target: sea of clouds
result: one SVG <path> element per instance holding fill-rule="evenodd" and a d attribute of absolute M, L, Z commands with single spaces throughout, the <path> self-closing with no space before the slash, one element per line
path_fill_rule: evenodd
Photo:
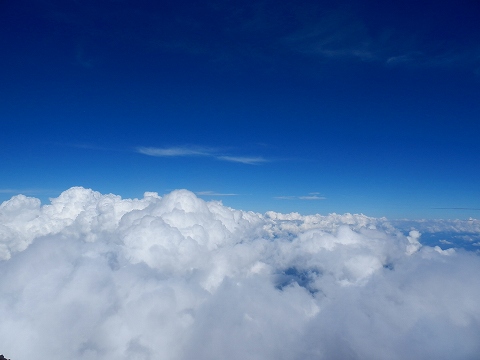
<path fill-rule="evenodd" d="M 0 204 L 0 353 L 13 360 L 28 360 L 45 357 L 58 360 L 185 359 L 480 359 L 480 258 L 476 252 L 421 245 L 421 232 L 414 229 L 415 223 L 402 231 L 387 220 L 352 214 L 337 215 L 261 214 L 232 209 L 216 201 L 206 202 L 187 190 L 176 190 L 162 197 L 155 193 L 146 193 L 142 199 L 127 199 L 74 186 L 44 206 L 35 198 L 18 195 Z M 471 219 L 464 222 L 443 223 L 443 229 L 457 223 L 473 233 L 480 229 L 479 220 Z"/>

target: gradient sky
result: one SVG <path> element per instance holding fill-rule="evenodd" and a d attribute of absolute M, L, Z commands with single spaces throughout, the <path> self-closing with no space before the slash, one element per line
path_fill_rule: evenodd
<path fill-rule="evenodd" d="M 178 188 L 187 188 L 205 199 L 221 199 L 225 205 L 245 210 L 314 213 L 348 212 L 393 218 L 478 218 L 480 205 L 480 7 L 477 1 L 295 1 L 131 1 L 20 0 L 0 2 L 0 142 L 0 202 L 20 192 L 46 201 L 73 185 L 129 197 L 141 197 L 146 190 L 162 194 Z"/>

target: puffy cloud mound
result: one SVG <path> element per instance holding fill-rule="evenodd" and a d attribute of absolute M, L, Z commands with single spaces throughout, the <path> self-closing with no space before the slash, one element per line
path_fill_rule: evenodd
<path fill-rule="evenodd" d="M 14 360 L 28 360 L 41 357 L 64 359 L 311 359 L 476 359 L 480 358 L 480 284 L 476 278 L 480 270 L 480 258 L 472 252 L 420 245 L 420 232 L 413 230 L 406 236 L 385 220 L 350 214 L 311 215 L 269 213 L 261 214 L 230 209 L 215 201 L 205 202 L 187 190 L 177 190 L 163 197 L 146 192 L 143 199 L 124 199 L 75 186 L 43 206 L 38 199 L 18 195 L 0 205 L 0 350 Z"/>

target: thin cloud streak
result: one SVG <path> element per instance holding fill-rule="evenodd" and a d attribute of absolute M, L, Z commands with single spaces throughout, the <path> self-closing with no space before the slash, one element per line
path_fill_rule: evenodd
<path fill-rule="evenodd" d="M 0 189 L 0 193 L 6 194 L 13 193 L 17 194 L 20 193 L 21 193 L 26 191 L 14 189 Z"/>
<path fill-rule="evenodd" d="M 327 198 L 323 196 L 319 196 L 319 193 L 315 192 L 313 193 L 308 194 L 310 195 L 298 196 L 278 196 L 274 197 L 274 199 L 285 200 L 324 200 Z"/>
<path fill-rule="evenodd" d="M 316 23 L 304 23 L 278 41 L 292 52 L 312 56 L 329 61 L 339 61 L 374 62 L 391 67 L 418 67 L 431 68 L 454 67 L 470 67 L 472 71 L 477 72 L 479 52 L 477 45 L 459 45 L 452 42 L 448 47 L 426 36 L 413 35 L 396 29 L 396 36 L 392 35 L 388 36 L 383 31 L 381 36 L 374 36 L 368 29 L 368 24 L 360 15 L 353 12 L 339 9 L 318 17 Z M 446 49 L 439 53 L 438 48 Z"/>
<path fill-rule="evenodd" d="M 219 151 L 213 148 L 193 147 L 173 147 L 167 148 L 145 147 L 137 147 L 135 152 L 145 155 L 159 157 L 194 157 L 192 156 L 209 157 L 219 160 L 253 165 L 264 163 L 270 161 L 260 156 L 253 157 L 241 156 L 236 156 L 219 154 Z"/>
<path fill-rule="evenodd" d="M 201 196 L 236 196 L 239 194 L 231 193 L 220 193 L 212 191 L 201 191 L 199 192 L 195 192 L 196 195 Z"/>
<path fill-rule="evenodd" d="M 232 162 L 234 162 L 246 164 L 258 164 L 263 163 L 269 161 L 264 158 L 260 157 L 248 157 L 228 156 L 218 156 L 217 159 Z"/>
<path fill-rule="evenodd" d="M 461 207 L 460 207 L 436 207 L 431 209 L 442 210 L 480 210 L 480 208 Z"/>
<path fill-rule="evenodd" d="M 144 147 L 139 147 L 135 150 L 140 153 L 146 155 L 160 157 L 168 157 L 191 156 L 214 156 L 212 150 L 208 149 L 192 147 L 193 148 L 187 147 L 176 147 L 166 148 Z"/>
<path fill-rule="evenodd" d="M 324 200 L 327 198 L 316 195 L 312 195 L 310 196 L 300 196 L 299 199 L 302 200 Z"/>
<path fill-rule="evenodd" d="M 14 195 L 21 194 L 28 194 L 30 195 L 43 193 L 52 191 L 53 190 L 45 189 L 16 189 L 6 188 L 4 189 L 0 189 L 0 194 L 16 194 Z"/>

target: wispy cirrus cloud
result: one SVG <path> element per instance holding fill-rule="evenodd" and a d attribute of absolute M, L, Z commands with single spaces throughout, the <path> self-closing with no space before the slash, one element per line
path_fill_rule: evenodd
<path fill-rule="evenodd" d="M 268 161 L 268 160 L 262 157 L 251 157 L 231 156 L 217 156 L 216 159 L 232 162 L 234 162 L 246 164 L 258 164 L 263 163 Z"/>
<path fill-rule="evenodd" d="M 431 209 L 449 210 L 480 210 L 480 208 L 462 207 L 435 207 Z"/>
<path fill-rule="evenodd" d="M 314 195 L 310 195 L 306 196 L 303 196 L 297 197 L 301 200 L 325 200 L 326 198 L 322 196 Z"/>
<path fill-rule="evenodd" d="M 201 196 L 236 196 L 239 194 L 231 193 L 221 193 L 213 191 L 198 191 L 200 192 L 195 192 L 196 195 Z"/>
<path fill-rule="evenodd" d="M 321 193 L 315 192 L 311 193 L 307 194 L 309 195 L 299 196 L 278 196 L 274 197 L 275 199 L 284 200 L 324 200 L 327 198 L 319 194 Z"/>
<path fill-rule="evenodd" d="M 53 191 L 50 189 L 22 189 L 6 188 L 2 188 L 4 189 L 0 189 L 0 194 L 15 194 L 13 195 L 20 194 L 34 195 L 38 194 Z"/>
<path fill-rule="evenodd" d="M 307 21 L 301 22 L 286 35 L 278 39 L 280 43 L 292 52 L 314 57 L 328 61 L 356 61 L 383 64 L 389 67 L 444 68 L 462 67 L 469 68 L 477 74 L 479 70 L 479 50 L 477 42 L 466 41 L 457 41 L 464 36 L 459 28 L 458 36 L 452 36 L 448 39 L 431 36 L 436 31 L 422 32 L 416 31 L 412 32 L 400 27 L 385 25 L 383 31 L 372 32 L 370 28 L 370 22 L 353 9 L 339 8 L 327 10 L 317 16 L 314 21 Z M 446 23 L 436 20 L 429 20 L 427 25 L 413 24 L 420 30 L 427 28 L 443 31 Z M 451 32 L 455 33 L 455 29 L 451 28 Z"/>
<path fill-rule="evenodd" d="M 199 147 L 171 147 L 167 148 L 145 147 L 137 147 L 136 150 L 140 153 L 145 155 L 161 157 L 171 157 L 194 156 L 214 156 L 215 152 L 214 149 L 205 148 Z"/>
<path fill-rule="evenodd" d="M 237 156 L 223 153 L 220 149 L 194 146 L 179 146 L 177 147 L 166 147 L 162 148 L 152 147 L 137 147 L 136 152 L 149 156 L 162 157 L 210 157 L 218 160 L 253 165 L 264 163 L 270 161 L 265 158 L 260 156 Z"/>
<path fill-rule="evenodd" d="M 23 192 L 20 190 L 12 189 L 6 188 L 8 189 L 0 189 L 0 193 L 5 194 L 14 193 Z"/>

